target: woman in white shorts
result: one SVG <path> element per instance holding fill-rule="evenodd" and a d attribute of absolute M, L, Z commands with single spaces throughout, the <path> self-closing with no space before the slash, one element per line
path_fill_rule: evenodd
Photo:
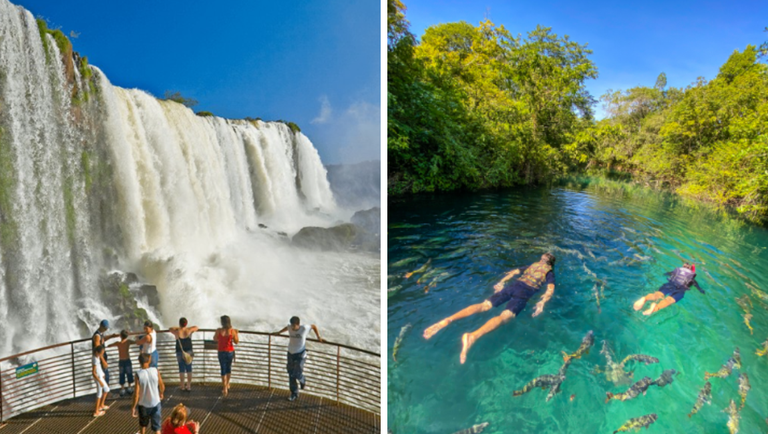
<path fill-rule="evenodd" d="M 99 345 L 93 349 L 92 370 L 93 376 L 96 383 L 97 390 L 96 397 L 95 410 L 93 416 L 96 417 L 102 416 L 109 407 L 105 405 L 105 402 L 110 389 L 106 382 L 101 360 L 102 360 L 102 355 L 105 350 L 104 345 Z"/>

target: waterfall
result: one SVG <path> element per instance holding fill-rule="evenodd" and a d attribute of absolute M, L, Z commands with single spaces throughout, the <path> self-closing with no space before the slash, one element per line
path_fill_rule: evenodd
<path fill-rule="evenodd" d="M 102 318 L 122 315 L 109 304 L 99 282 L 113 269 L 133 272 L 157 287 L 161 306 L 150 314 L 171 326 L 182 313 L 205 326 L 214 327 L 219 314 L 228 314 L 254 326 L 281 327 L 291 310 L 301 308 L 321 319 L 325 314 L 312 305 L 313 300 L 326 300 L 346 278 L 326 274 L 332 266 L 346 273 L 370 273 L 374 270 L 368 258 L 359 264 L 350 255 L 328 259 L 290 247 L 278 232 L 292 234 L 307 225 L 329 226 L 342 218 L 317 151 L 307 137 L 282 123 L 199 116 L 179 103 L 160 100 L 140 90 L 112 86 L 104 73 L 81 58 L 49 31 L 41 31 L 31 13 L 4 0 L 0 0 L 0 277 L 0 355 L 81 337 Z M 271 307 L 254 321 L 252 303 Z M 290 292 L 302 301 L 278 300 Z"/>

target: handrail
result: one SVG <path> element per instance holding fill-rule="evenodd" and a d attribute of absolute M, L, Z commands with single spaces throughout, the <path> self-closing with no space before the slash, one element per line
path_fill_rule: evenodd
<path fill-rule="evenodd" d="M 0 359 L 0 423 L 20 414 L 57 402 L 95 393 L 95 385 L 91 372 L 91 350 L 90 339 L 86 338 L 27 351 Z M 308 393 L 379 414 L 381 406 L 381 355 L 374 352 L 339 343 L 307 339 L 308 358 L 304 369 L 314 385 Z M 287 389 L 288 376 L 285 370 L 285 353 L 275 350 L 275 338 L 290 339 L 287 335 L 254 331 L 240 331 L 241 343 L 236 347 L 237 361 L 233 368 L 232 383 L 262 386 L 272 389 L 277 382 Z M 215 333 L 215 329 L 199 329 L 193 337 L 194 359 L 197 367 L 193 379 L 196 383 L 220 381 L 220 374 L 215 350 L 205 350 L 203 344 L 208 334 Z M 160 355 L 160 373 L 170 379 L 176 378 L 175 339 L 159 338 L 156 346 Z M 15 371 L 18 364 L 37 361 L 38 373 L 16 379 Z M 115 348 L 109 348 L 111 373 L 110 382 L 114 387 L 118 381 L 117 356 Z M 138 346 L 131 346 L 131 361 L 138 352 Z M 158 337 L 170 334 L 170 330 L 158 330 Z M 12 363 L 12 367 L 3 369 L 2 364 Z M 39 360 L 34 355 L 42 356 Z"/>

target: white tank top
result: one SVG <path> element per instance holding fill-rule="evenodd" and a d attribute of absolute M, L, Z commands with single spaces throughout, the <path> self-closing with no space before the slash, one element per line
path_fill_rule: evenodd
<path fill-rule="evenodd" d="M 151 354 L 155 352 L 156 350 L 156 332 L 153 330 L 150 334 L 151 338 L 152 336 L 152 340 L 150 343 L 146 343 L 142 344 L 141 353 L 146 354 Z"/>
<path fill-rule="evenodd" d="M 138 403 L 138 405 L 147 408 L 152 408 L 156 406 L 161 402 L 159 397 L 158 378 L 158 372 L 156 368 L 150 368 L 146 369 L 140 369 L 136 371 L 136 373 L 140 387 L 140 393 Z"/>

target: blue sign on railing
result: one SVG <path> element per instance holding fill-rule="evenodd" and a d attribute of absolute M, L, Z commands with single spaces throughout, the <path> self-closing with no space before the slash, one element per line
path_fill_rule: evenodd
<path fill-rule="evenodd" d="M 24 377 L 38 373 L 38 362 L 34 362 L 29 364 L 16 368 L 16 379 L 24 378 Z"/>

